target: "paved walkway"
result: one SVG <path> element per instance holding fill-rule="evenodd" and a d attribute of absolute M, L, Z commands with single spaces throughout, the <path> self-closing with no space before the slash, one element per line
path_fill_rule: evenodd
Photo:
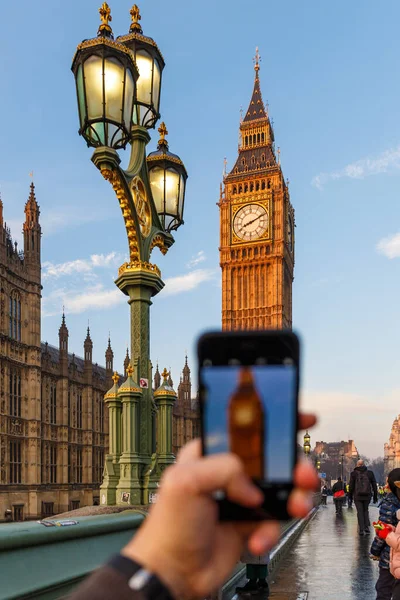
<path fill-rule="evenodd" d="M 355 508 L 349 509 L 343 506 L 343 518 L 336 517 L 332 499 L 329 497 L 327 507 L 320 507 L 316 514 L 281 564 L 271 584 L 271 600 L 372 600 L 376 599 L 375 585 L 378 575 L 378 567 L 376 562 L 369 559 L 369 550 L 374 534 L 359 536 L 357 532 L 357 518 Z M 370 506 L 370 522 L 377 520 L 379 510 L 374 506 Z"/>

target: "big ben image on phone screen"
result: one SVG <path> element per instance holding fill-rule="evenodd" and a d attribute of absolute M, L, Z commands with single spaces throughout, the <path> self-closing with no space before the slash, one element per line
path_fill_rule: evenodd
<path fill-rule="evenodd" d="M 292 288 L 294 265 L 294 211 L 290 201 L 289 182 L 285 181 L 280 162 L 280 152 L 275 149 L 274 131 L 267 109 L 262 100 L 259 77 L 260 57 L 257 50 L 254 67 L 255 71 L 254 89 L 248 109 L 240 125 L 239 155 L 232 170 L 225 174 L 219 202 L 220 214 L 220 262 L 222 270 L 222 329 L 227 330 L 247 330 L 292 328 Z"/>
<path fill-rule="evenodd" d="M 255 479 L 262 479 L 266 477 L 264 466 L 264 435 L 266 424 L 266 417 L 261 397 L 257 391 L 251 368 L 243 367 L 238 372 L 238 384 L 228 403 L 228 432 L 230 451 L 236 454 L 242 459 L 246 474 Z"/>

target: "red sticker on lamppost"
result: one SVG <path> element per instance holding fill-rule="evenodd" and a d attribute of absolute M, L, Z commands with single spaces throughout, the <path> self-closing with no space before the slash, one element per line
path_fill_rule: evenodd
<path fill-rule="evenodd" d="M 139 383 L 141 388 L 146 388 L 146 390 L 149 386 L 149 384 L 148 379 L 142 378 L 141 377 Z"/>

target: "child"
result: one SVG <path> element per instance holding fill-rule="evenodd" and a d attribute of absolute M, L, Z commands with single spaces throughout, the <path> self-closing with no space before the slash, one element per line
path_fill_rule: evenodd
<path fill-rule="evenodd" d="M 394 529 L 398 524 L 399 520 L 397 514 L 400 508 L 400 468 L 396 468 L 389 473 L 388 480 L 388 484 L 390 491 L 381 503 L 379 514 L 379 522 L 388 526 L 382 530 L 378 530 L 371 547 L 371 558 L 379 561 L 379 576 L 376 584 L 377 600 L 400 600 L 400 581 L 395 578 L 390 569 L 390 547 L 400 540 L 400 529 L 398 539 Z M 398 575 L 399 552 L 398 551 L 396 561 L 392 561 Z M 390 546 L 388 544 L 390 540 Z"/>

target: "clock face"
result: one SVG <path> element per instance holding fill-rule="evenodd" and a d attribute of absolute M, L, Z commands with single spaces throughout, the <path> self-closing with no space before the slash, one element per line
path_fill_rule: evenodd
<path fill-rule="evenodd" d="M 258 204 L 248 204 L 239 209 L 234 218 L 233 228 L 237 237 L 245 241 L 254 241 L 263 236 L 268 231 L 268 212 L 264 207 Z"/>
<path fill-rule="evenodd" d="M 130 184 L 131 191 L 137 214 L 142 235 L 146 238 L 149 234 L 151 229 L 151 211 L 145 187 L 142 181 L 139 177 L 135 177 Z"/>

